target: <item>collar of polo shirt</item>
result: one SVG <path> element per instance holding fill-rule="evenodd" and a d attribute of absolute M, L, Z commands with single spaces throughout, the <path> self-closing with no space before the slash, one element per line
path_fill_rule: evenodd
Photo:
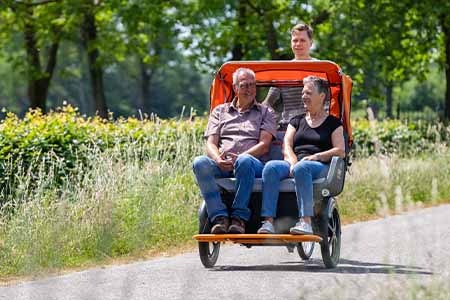
<path fill-rule="evenodd" d="M 236 110 L 237 112 L 238 110 L 238 109 L 235 104 L 237 100 L 237 98 L 235 97 L 230 104 L 228 108 L 228 112 L 229 111 L 232 109 Z M 261 109 L 260 106 L 256 100 L 254 100 L 249 108 L 249 110 L 255 107 L 259 110 Z"/>

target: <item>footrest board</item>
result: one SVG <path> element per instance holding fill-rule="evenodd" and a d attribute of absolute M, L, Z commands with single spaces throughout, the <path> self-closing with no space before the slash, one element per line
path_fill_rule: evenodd
<path fill-rule="evenodd" d="M 309 242 L 321 242 L 322 238 L 317 235 L 303 235 L 281 234 L 198 234 L 193 236 L 194 239 L 200 242 L 221 242 L 230 241 L 235 243 L 248 244 L 284 244 L 288 243 Z"/>

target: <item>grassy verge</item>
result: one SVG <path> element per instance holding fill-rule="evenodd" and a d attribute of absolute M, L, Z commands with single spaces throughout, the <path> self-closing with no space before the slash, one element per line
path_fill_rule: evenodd
<path fill-rule="evenodd" d="M 146 251 L 163 251 L 184 243 L 189 240 L 197 225 L 196 213 L 200 200 L 190 168 L 190 160 L 180 155 L 171 164 L 157 160 L 139 158 L 131 154 L 124 156 L 124 150 L 122 145 L 119 149 L 113 149 L 105 153 L 92 153 L 88 166 L 80 165 L 81 170 L 72 177 L 59 178 L 57 165 L 44 174 L 36 183 L 32 184 L 27 173 L 17 175 L 19 186 L 12 202 L 2 208 L 0 217 L 0 276 L 25 275 L 46 270 L 52 270 L 108 260 L 112 257 L 119 257 Z M 62 188 L 54 184 L 55 180 L 59 184 L 62 179 L 63 184 Z M 180 140 L 180 147 L 184 144 L 193 142 Z M 134 151 L 132 146 L 128 151 Z"/>
<path fill-rule="evenodd" d="M 347 176 L 344 191 L 339 197 L 340 212 L 344 221 L 351 222 L 400 212 L 423 206 L 439 204 L 450 200 L 450 151 L 446 151 L 419 158 L 373 157 L 357 160 L 352 166 Z"/>
<path fill-rule="evenodd" d="M 33 188 L 27 189 L 27 174 L 20 175 L 23 193 L 17 193 L 16 202 L 9 207 L 4 207 L 0 221 L 0 277 L 32 274 L 38 272 L 79 266 L 88 263 L 104 262 L 112 258 L 148 252 L 163 252 L 190 242 L 197 228 L 197 210 L 201 199 L 191 171 L 190 160 L 181 156 L 171 164 L 153 160 L 123 159 L 123 148 L 105 153 L 92 154 L 89 166 L 72 178 L 64 178 L 63 189 L 52 187 L 52 176 L 57 176 L 58 172 L 48 172 Z M 445 166 L 450 166 L 450 151 L 420 159 L 390 158 L 368 158 L 355 161 L 347 178 L 344 191 L 339 198 L 340 208 L 344 222 L 362 220 L 384 214 L 439 202 L 450 198 L 450 171 Z M 14 209 L 14 213 L 7 212 Z"/>

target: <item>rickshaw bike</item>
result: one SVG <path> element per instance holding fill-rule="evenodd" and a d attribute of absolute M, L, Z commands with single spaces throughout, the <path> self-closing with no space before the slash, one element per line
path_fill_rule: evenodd
<path fill-rule="evenodd" d="M 205 268 L 211 268 L 216 264 L 220 250 L 220 244 L 224 242 L 231 242 L 240 244 L 249 248 L 256 246 L 285 246 L 291 254 L 296 247 L 301 259 L 308 260 L 313 253 L 315 243 L 319 243 L 323 262 L 326 268 L 335 268 L 339 262 L 341 241 L 341 223 L 336 196 L 342 192 L 344 185 L 346 172 L 350 164 L 349 154 L 352 143 L 352 131 L 350 119 L 352 81 L 350 77 L 342 72 L 339 66 L 331 61 L 233 61 L 223 64 L 216 73 L 211 86 L 210 95 L 210 110 L 220 104 L 232 101 L 234 94 L 232 86 L 232 75 L 235 70 L 241 67 L 252 69 L 256 76 L 257 91 L 267 89 L 271 87 L 286 87 L 303 86 L 302 79 L 310 75 L 314 75 L 328 80 L 330 88 L 330 99 L 328 113 L 342 120 L 346 150 L 346 158 L 333 157 L 329 164 L 325 177 L 317 179 L 313 183 L 314 215 L 312 219 L 313 235 L 295 235 L 289 234 L 289 228 L 293 226 L 298 219 L 298 211 L 295 191 L 294 178 L 288 178 L 281 181 L 279 198 L 276 217 L 274 223 L 276 234 L 256 234 L 262 220 L 260 216 L 262 197 L 262 178 L 256 178 L 249 203 L 249 207 L 252 213 L 250 218 L 246 223 L 246 230 L 244 234 L 211 234 L 211 224 L 208 217 L 205 202 L 202 203 L 198 213 L 199 223 L 199 232 L 192 237 L 197 240 L 200 259 Z M 230 209 L 234 198 L 235 188 L 235 178 L 219 178 L 215 180 L 221 192 L 222 200 Z M 270 159 L 283 159 L 281 147 L 285 131 L 278 131 L 276 140 L 272 142 L 269 153 Z"/>

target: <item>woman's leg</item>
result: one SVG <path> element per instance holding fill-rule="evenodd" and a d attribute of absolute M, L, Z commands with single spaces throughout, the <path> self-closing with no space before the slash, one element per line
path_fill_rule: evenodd
<path fill-rule="evenodd" d="M 313 181 L 321 176 L 322 171 L 326 168 L 326 164 L 316 161 L 310 161 L 302 160 L 295 165 L 293 169 L 293 173 L 295 180 L 296 191 L 297 197 L 297 201 L 299 213 L 300 218 L 313 216 Z"/>
<path fill-rule="evenodd" d="M 261 217 L 272 218 L 276 217 L 276 212 L 279 195 L 279 189 L 281 180 L 289 176 L 290 169 L 290 165 L 288 162 L 281 160 L 274 160 L 268 162 L 264 167 L 262 174 L 263 187 L 262 196 L 262 202 Z"/>

